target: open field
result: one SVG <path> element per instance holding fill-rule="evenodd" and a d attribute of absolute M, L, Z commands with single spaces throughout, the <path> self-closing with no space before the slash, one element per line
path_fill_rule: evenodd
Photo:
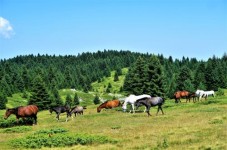
<path fill-rule="evenodd" d="M 75 118 L 70 118 L 68 122 L 65 122 L 66 114 L 61 114 L 59 123 L 55 118 L 55 114 L 50 115 L 49 111 L 42 111 L 38 113 L 38 125 L 34 126 L 20 126 L 9 128 L 0 128 L 0 149 L 15 149 L 12 145 L 12 140 L 28 136 L 35 134 L 41 130 L 64 129 L 68 131 L 65 133 L 51 134 L 51 138 L 57 137 L 60 134 L 65 134 L 71 136 L 75 134 L 85 134 L 89 136 L 103 136 L 112 139 L 114 142 L 86 144 L 82 145 L 80 144 L 61 147 L 53 147 L 52 149 L 122 149 L 227 149 L 226 138 L 227 140 L 227 100 L 226 96 L 222 97 L 210 98 L 206 101 L 194 103 L 186 103 L 183 99 L 181 104 L 175 104 L 173 100 L 166 100 L 163 109 L 166 115 L 161 115 L 155 116 L 157 108 L 152 108 L 151 111 L 152 116 L 148 118 L 146 113 L 138 110 L 136 114 L 123 113 L 120 108 L 112 110 L 104 110 L 99 113 L 96 112 L 96 105 L 89 105 L 85 111 L 83 116 L 78 116 Z M 8 120 L 14 120 L 15 116 L 11 115 Z M 5 111 L 1 109 L 0 114 L 3 117 Z M 6 122 L 1 117 L 0 122 Z M 50 149 L 49 147 L 42 147 L 42 149 Z M 48 137 L 48 132 L 44 136 Z M 8 132 L 8 131 L 15 130 L 16 131 Z M 145 109 L 141 107 L 140 110 Z"/>

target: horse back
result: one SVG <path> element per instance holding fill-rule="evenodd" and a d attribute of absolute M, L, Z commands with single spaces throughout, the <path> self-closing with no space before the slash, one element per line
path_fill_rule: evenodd
<path fill-rule="evenodd" d="M 164 99 L 160 97 L 153 97 L 147 100 L 149 101 L 151 106 L 162 105 L 164 103 Z"/>
<path fill-rule="evenodd" d="M 119 100 L 110 100 L 112 101 L 108 101 L 106 104 L 106 108 L 112 108 L 120 106 L 121 104 Z"/>
<path fill-rule="evenodd" d="M 18 114 L 17 112 L 18 116 L 25 117 L 27 116 L 36 115 L 38 111 L 38 107 L 35 105 L 30 105 L 26 106 L 23 106 L 18 108 Z"/>

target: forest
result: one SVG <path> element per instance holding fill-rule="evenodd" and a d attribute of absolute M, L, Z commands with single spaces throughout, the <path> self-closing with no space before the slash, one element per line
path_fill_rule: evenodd
<path fill-rule="evenodd" d="M 222 88 L 227 88 L 227 56 L 226 52 L 221 58 L 214 56 L 205 61 L 194 58 L 183 57 L 182 59 L 173 59 L 172 57 L 166 58 L 162 55 L 147 54 L 128 51 L 104 50 L 105 51 L 89 52 L 76 55 L 57 56 L 53 55 L 27 55 L 19 56 L 9 59 L 0 60 L 0 109 L 5 109 L 8 97 L 12 96 L 13 93 L 22 92 L 26 98 L 29 94 L 29 103 L 35 103 L 40 106 L 41 109 L 47 109 L 50 105 L 63 103 L 59 99 L 58 89 L 67 89 L 67 88 L 80 90 L 86 92 L 93 91 L 91 84 L 96 81 L 101 81 L 103 77 L 109 77 L 112 70 L 115 71 L 115 79 L 117 80 L 122 68 L 129 68 L 128 72 L 125 78 L 124 84 L 117 92 L 140 94 L 147 93 L 155 96 L 159 95 L 171 99 L 175 91 L 180 90 L 187 90 L 192 92 L 197 89 L 206 90 L 213 90 L 217 91 Z"/>

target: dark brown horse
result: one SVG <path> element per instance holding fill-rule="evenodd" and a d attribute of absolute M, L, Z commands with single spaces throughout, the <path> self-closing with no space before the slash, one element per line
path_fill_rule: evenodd
<path fill-rule="evenodd" d="M 68 121 L 68 117 L 70 116 L 69 112 L 70 114 L 70 107 L 66 106 L 59 106 L 51 108 L 49 110 L 52 115 L 53 110 L 55 112 L 57 116 L 56 117 L 59 122 L 59 115 L 62 113 L 66 112 L 67 113 L 66 122 Z"/>
<path fill-rule="evenodd" d="M 38 107 L 35 105 L 30 105 L 26 106 L 20 106 L 15 108 L 7 109 L 6 110 L 5 114 L 4 119 L 6 119 L 12 114 L 16 115 L 17 123 L 19 119 L 20 118 L 24 119 L 28 117 L 35 119 L 34 120 L 34 124 L 37 124 L 37 119 Z"/>
<path fill-rule="evenodd" d="M 97 106 L 97 110 L 98 114 L 101 110 L 101 109 L 105 108 L 106 109 L 111 109 L 116 107 L 121 106 L 121 104 L 119 100 L 111 100 L 107 101 L 103 103 L 98 107 Z"/>
<path fill-rule="evenodd" d="M 181 102 L 180 99 L 182 98 L 186 98 L 186 102 L 187 102 L 189 98 L 189 94 L 191 94 L 189 92 L 184 90 L 185 91 L 178 91 L 174 93 L 175 103 Z"/>

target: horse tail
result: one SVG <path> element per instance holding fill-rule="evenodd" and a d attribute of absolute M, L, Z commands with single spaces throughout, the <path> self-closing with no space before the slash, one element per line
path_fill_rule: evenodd
<path fill-rule="evenodd" d="M 82 109 L 87 109 L 87 107 L 85 106 L 81 106 L 84 108 Z"/>
<path fill-rule="evenodd" d="M 162 96 L 163 102 L 164 105 L 166 99 L 163 97 Z"/>

